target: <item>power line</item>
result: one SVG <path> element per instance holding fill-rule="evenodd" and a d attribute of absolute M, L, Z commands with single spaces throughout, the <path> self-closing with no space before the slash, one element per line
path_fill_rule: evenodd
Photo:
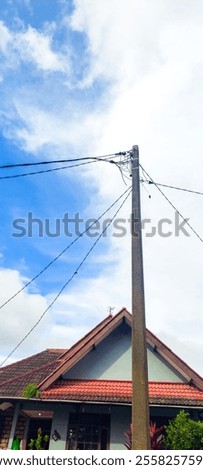
<path fill-rule="evenodd" d="M 128 193 L 124 200 L 119 207 L 112 217 L 105 226 L 101 233 L 93 244 L 77 267 L 75 271 L 65 284 L 62 287 L 58 293 L 54 298 L 52 301 L 44 311 L 39 318 L 28 332 L 19 342 L 15 347 L 4 360 L 0 365 L 1 367 L 11 356 L 27 338 L 33 331 L 37 326 L 45 315 L 50 309 L 54 304 L 60 296 L 64 290 L 78 273 L 81 268 L 94 249 L 97 244 L 108 228 L 112 223 L 119 212 L 125 203 L 131 193 L 131 188 L 128 188 L 128 189 L 125 193 L 128 191 Z"/>
<path fill-rule="evenodd" d="M 73 168 L 89 164 L 94 163 L 96 163 L 96 160 L 93 160 L 95 161 L 81 163 L 79 164 L 72 165 L 59 167 L 60 168 L 53 168 L 45 170 L 41 170 L 34 172 L 23 173 L 19 174 L 3 176 L 0 176 L 0 180 L 17 178 L 22 177 L 30 176 L 39 174 L 48 173 L 56 171 L 63 170 L 70 168 Z"/>
<path fill-rule="evenodd" d="M 165 194 L 159 187 L 157 184 L 144 169 L 140 164 L 141 169 L 144 171 L 145 175 L 145 177 L 147 176 L 151 182 L 151 184 L 155 185 L 158 190 L 171 206 L 179 215 L 183 220 L 189 227 L 199 240 L 203 243 L 203 239 L 196 231 L 191 225 L 188 221 L 178 210 Z"/>
<path fill-rule="evenodd" d="M 158 186 L 159 186 L 163 187 L 177 190 L 186 192 L 195 194 L 199 195 L 203 195 L 203 192 L 192 190 L 184 188 L 174 186 L 160 183 L 154 182 L 150 180 L 141 180 L 142 183 L 155 184 Z"/>
<path fill-rule="evenodd" d="M 39 272 L 29 281 L 20 289 L 16 292 L 8 299 L 2 304 L 0 305 L 0 309 L 1 309 L 5 306 L 18 295 L 33 282 L 38 278 L 50 267 L 72 246 L 77 242 L 79 238 L 81 238 L 84 234 L 88 232 L 90 228 L 96 224 L 109 210 L 115 206 L 117 202 L 118 202 L 124 197 L 127 192 L 131 190 L 131 187 L 128 187 L 101 215 L 91 224 L 90 223 L 89 227 L 85 230 L 78 236 L 68 245 L 51 261 Z"/>
<path fill-rule="evenodd" d="M 35 162 L 27 162 L 14 164 L 0 165 L 0 169 L 9 169 L 19 167 L 38 166 L 50 164 L 69 163 L 84 160 L 102 160 L 107 158 L 114 157 L 126 156 L 128 153 L 128 151 L 124 151 L 126 152 L 121 152 L 110 154 L 99 156 L 80 157 L 69 159 L 62 159 L 45 161 Z"/>
<path fill-rule="evenodd" d="M 120 163 L 113 161 L 115 160 L 104 159 L 94 158 L 93 160 L 80 163 L 72 165 L 64 166 L 57 168 L 52 168 L 45 170 L 41 170 L 33 172 L 31 172 L 16 174 L 12 175 L 0 176 L 0 180 L 11 179 L 16 178 L 29 176 L 41 174 L 48 173 L 56 171 L 63 170 L 71 168 L 79 167 L 85 165 L 98 162 L 98 161 L 103 162 L 109 163 L 111 164 L 115 164 L 119 169 L 120 171 L 120 166 L 118 165 L 122 164 L 122 162 Z"/>

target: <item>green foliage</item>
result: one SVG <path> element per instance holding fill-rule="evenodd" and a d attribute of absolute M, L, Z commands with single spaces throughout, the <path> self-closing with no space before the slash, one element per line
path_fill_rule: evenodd
<path fill-rule="evenodd" d="M 41 427 L 40 429 L 39 427 L 37 434 L 37 438 L 35 439 L 31 439 L 30 444 L 29 442 L 28 447 L 32 450 L 44 450 L 46 449 L 46 445 L 49 441 L 49 436 L 47 435 L 43 436 Z"/>
<path fill-rule="evenodd" d="M 166 429 L 166 436 L 164 440 L 165 447 L 171 450 L 198 450 L 203 449 L 203 422 L 199 421 L 195 421 L 190 418 L 189 414 L 182 410 L 172 419 Z"/>
<path fill-rule="evenodd" d="M 36 384 L 34 383 L 28 383 L 25 388 L 23 392 L 23 397 L 26 398 L 38 398 L 40 394 L 39 390 L 38 389 Z"/>

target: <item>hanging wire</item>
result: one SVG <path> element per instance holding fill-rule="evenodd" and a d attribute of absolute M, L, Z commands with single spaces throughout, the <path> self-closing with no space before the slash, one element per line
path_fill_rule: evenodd
<path fill-rule="evenodd" d="M 19 163 L 3 165 L 0 165 L 0 169 L 8 169 L 20 167 L 37 166 L 55 164 L 64 163 L 79 162 L 85 160 L 96 160 L 101 161 L 105 159 L 109 159 L 111 157 L 116 157 L 120 158 L 122 154 L 123 156 L 127 155 L 128 151 L 124 151 L 126 152 L 122 152 L 110 154 L 99 156 L 78 157 L 74 158 L 64 159 L 51 160 L 30 162 Z"/>
<path fill-rule="evenodd" d="M 203 192 L 193 190 L 179 187 L 174 186 L 160 183 L 154 182 L 150 180 L 141 181 L 144 183 L 148 183 L 150 185 L 155 184 L 155 185 L 167 188 L 176 190 L 181 191 L 198 195 L 202 195 L 203 197 Z"/>
<path fill-rule="evenodd" d="M 5 306 L 30 285 L 37 279 L 47 270 L 60 258 L 61 258 L 63 254 L 67 252 L 80 238 L 90 230 L 92 226 L 93 226 L 99 221 L 100 221 L 103 216 L 120 201 L 131 189 L 131 187 L 128 187 L 126 191 L 125 191 L 107 208 L 93 223 L 89 225 L 89 227 L 82 232 L 69 244 L 53 259 L 41 270 L 30 280 L 20 289 L 17 291 L 4 302 L 0 305 L 0 309 L 1 309 Z"/>
<path fill-rule="evenodd" d="M 175 211 L 177 213 L 178 213 L 181 218 L 182 218 L 186 225 L 190 226 L 189 227 L 199 240 L 203 243 L 203 239 L 192 226 L 188 221 L 178 210 L 170 200 L 160 188 L 156 183 L 144 169 L 140 163 L 141 170 L 142 168 L 143 170 L 145 175 L 145 179 L 147 177 L 151 182 L 151 184 L 155 185 L 155 186 L 158 190 L 171 206 Z"/>
<path fill-rule="evenodd" d="M 45 315 L 55 303 L 65 289 L 70 283 L 77 274 L 87 259 L 93 251 L 97 244 L 108 228 L 110 226 L 130 195 L 132 190 L 128 187 L 128 193 L 123 201 L 112 217 L 105 226 L 104 228 L 84 257 L 77 267 L 73 274 L 69 278 L 64 284 L 60 290 L 44 311 L 39 318 L 26 334 L 18 343 L 2 362 L 0 365 L 1 366 L 5 363 L 28 337 L 35 329 L 41 321 Z"/>

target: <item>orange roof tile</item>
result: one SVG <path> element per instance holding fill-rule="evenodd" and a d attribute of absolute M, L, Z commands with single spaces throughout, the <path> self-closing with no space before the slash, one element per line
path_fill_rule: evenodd
<path fill-rule="evenodd" d="M 41 398 L 50 400 L 87 401 L 91 401 L 125 403 L 131 403 L 132 395 L 132 385 L 131 381 L 90 380 L 59 380 L 57 381 L 45 391 L 41 392 Z M 172 383 L 150 382 L 149 385 L 149 394 L 150 404 L 177 404 L 198 406 L 203 405 L 203 392 L 193 385 L 190 385 L 186 383 Z"/>

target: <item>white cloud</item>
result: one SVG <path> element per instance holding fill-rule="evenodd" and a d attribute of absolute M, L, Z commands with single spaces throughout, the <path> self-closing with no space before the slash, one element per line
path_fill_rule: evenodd
<path fill-rule="evenodd" d="M 51 37 L 38 31 L 30 26 L 25 32 L 19 33 L 14 36 L 16 41 L 14 47 L 18 52 L 22 60 L 26 62 L 33 62 L 40 70 L 56 72 L 57 71 L 63 72 L 67 71 L 68 67 L 68 63 L 64 61 L 66 59 L 59 56 L 61 55 L 56 53 L 52 50 Z"/>
<path fill-rule="evenodd" d="M 4 24 L 1 20 L 0 22 L 0 51 L 4 53 L 5 53 L 8 45 L 11 40 L 12 36 L 9 30 Z"/>
<path fill-rule="evenodd" d="M 155 2 L 143 1 L 140 6 L 140 2 L 131 0 L 121 1 L 114 0 L 109 3 L 107 0 L 94 2 L 90 0 L 75 0 L 75 10 L 70 21 L 71 27 L 77 31 L 85 32 L 89 41 L 90 67 L 89 77 L 85 78 L 91 82 L 96 78 L 100 76 L 108 80 L 131 82 L 136 80 L 141 75 L 157 65 L 161 60 L 158 41 L 160 34 L 167 20 L 167 5 L 159 0 Z"/>
<path fill-rule="evenodd" d="M 42 296 L 38 294 L 30 294 L 24 291 L 16 297 L 14 301 L 12 301 L 1 310 L 1 322 L 0 343 L 1 351 L 5 351 L 8 355 L 22 338 L 30 329 L 37 320 L 42 312 L 44 311 L 47 305 L 46 299 Z M 0 283 L 1 287 L 0 298 L 0 305 L 4 302 L 17 291 L 23 287 L 23 282 L 19 272 L 17 270 L 5 269 L 1 268 L 0 271 Z M 29 349 L 31 354 L 33 349 L 32 345 L 33 338 L 29 342 Z M 21 348 L 20 352 L 21 356 L 26 347 L 24 344 Z M 43 328 L 40 333 L 38 329 L 39 339 L 43 334 Z M 46 325 L 42 321 L 42 328 Z M 19 353 L 17 352 L 17 358 Z"/>
<path fill-rule="evenodd" d="M 27 29 L 23 29 L 16 31 L 10 29 L 0 20 L 0 49 L 7 59 L 6 68 L 11 67 L 16 68 L 19 61 L 24 63 L 31 64 L 41 71 L 44 72 L 61 72 L 67 75 L 70 71 L 68 54 L 64 55 L 53 50 L 52 37 L 54 29 L 54 25 L 46 26 L 46 31 L 40 31 L 28 25 Z"/>
<path fill-rule="evenodd" d="M 75 147 L 75 143 L 78 139 L 78 132 L 80 132 L 80 139 L 78 142 L 78 148 L 84 149 L 84 144 L 86 147 L 87 135 L 90 139 L 95 128 L 95 134 L 90 141 L 96 140 L 96 129 L 98 120 L 97 115 L 86 115 L 84 111 L 80 112 L 72 107 L 57 112 L 57 103 L 55 103 L 56 107 L 53 112 L 47 109 L 43 109 L 33 101 L 27 103 L 25 98 L 20 99 L 16 97 L 14 103 L 16 113 L 21 122 L 21 126 L 16 129 L 12 127 L 7 128 L 7 136 L 14 139 L 25 150 L 29 152 L 36 153 L 44 148 L 49 148 L 49 155 L 53 150 L 55 155 L 65 153 L 70 146 Z"/>

